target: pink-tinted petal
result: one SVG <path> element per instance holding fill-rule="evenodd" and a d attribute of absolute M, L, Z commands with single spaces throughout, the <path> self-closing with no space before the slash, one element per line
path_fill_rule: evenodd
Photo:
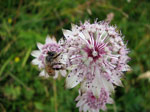
<path fill-rule="evenodd" d="M 60 70 L 61 75 L 64 77 L 65 77 L 67 73 L 66 70 Z"/>
<path fill-rule="evenodd" d="M 69 30 L 62 29 L 64 35 L 67 39 L 71 37 L 72 39 L 73 37 L 73 35 L 71 31 Z"/>
<path fill-rule="evenodd" d="M 38 59 L 34 59 L 34 61 L 33 59 L 31 63 L 34 65 L 38 65 L 40 62 Z"/>
<path fill-rule="evenodd" d="M 39 50 L 35 50 L 31 52 L 31 55 L 35 57 L 39 57 L 41 53 Z"/>
<path fill-rule="evenodd" d="M 39 43 L 37 43 L 38 48 L 41 50 L 42 50 L 43 44 Z"/>
<path fill-rule="evenodd" d="M 46 38 L 46 42 L 45 40 L 46 44 L 48 44 L 55 42 L 49 37 L 51 36 L 47 36 Z"/>
<path fill-rule="evenodd" d="M 59 72 L 60 71 L 55 71 L 55 76 L 53 77 L 54 79 L 58 78 Z"/>

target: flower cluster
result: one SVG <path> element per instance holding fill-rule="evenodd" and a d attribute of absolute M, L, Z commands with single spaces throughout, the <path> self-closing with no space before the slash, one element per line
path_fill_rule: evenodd
<path fill-rule="evenodd" d="M 113 100 L 109 97 L 109 93 L 103 88 L 101 88 L 100 93 L 100 95 L 98 97 L 94 96 L 92 91 L 88 91 L 82 94 L 81 93 L 79 90 L 79 95 L 76 99 L 77 102 L 78 100 L 77 107 L 79 107 L 79 111 L 83 111 L 82 110 L 86 111 L 95 112 L 99 112 L 100 107 L 102 110 L 106 110 L 106 103 L 112 104 L 113 102 Z"/>
<path fill-rule="evenodd" d="M 45 78 L 49 77 L 49 76 L 46 70 L 45 69 L 46 64 L 45 61 L 45 57 L 46 57 L 48 52 L 50 51 L 54 51 L 58 53 L 60 53 L 62 54 L 58 57 L 59 59 L 58 58 L 59 62 L 60 62 L 64 64 L 65 64 L 64 57 L 62 51 L 63 53 L 63 48 L 57 43 L 55 38 L 53 38 L 55 37 L 51 38 L 48 36 L 47 35 L 46 40 L 44 45 L 40 43 L 37 43 L 37 47 L 38 45 L 39 50 L 36 50 L 32 51 L 31 55 L 35 57 L 35 58 L 36 59 L 32 60 L 32 64 L 37 65 L 39 66 L 37 67 L 41 70 L 42 70 L 40 74 L 38 75 L 42 76 L 47 77 Z M 55 74 L 54 78 L 57 78 L 59 73 L 61 73 L 62 76 L 65 76 L 66 74 L 66 70 L 62 70 L 56 71 L 55 69 Z"/>
<path fill-rule="evenodd" d="M 111 102 L 109 101 L 111 93 L 114 91 L 114 85 L 118 86 L 122 86 L 121 79 L 123 75 L 123 72 L 126 71 L 130 70 L 130 68 L 127 64 L 128 60 L 129 62 L 129 58 L 127 55 L 129 51 L 124 43 L 124 41 L 122 35 L 117 31 L 116 27 L 110 26 L 105 22 L 96 22 L 92 24 L 90 24 L 87 20 L 85 23 L 80 25 L 81 26 L 73 25 L 72 26 L 72 30 L 63 30 L 64 35 L 66 39 L 65 47 L 68 58 L 66 63 L 68 68 L 71 69 L 66 79 L 66 87 L 68 88 L 72 88 L 79 84 L 80 82 L 81 86 L 81 91 L 82 95 L 80 95 L 80 100 L 78 97 L 77 100 L 79 100 L 77 106 L 81 108 L 79 109 L 84 111 L 89 110 L 87 111 L 93 110 L 97 111 L 101 109 L 105 110 L 105 104 L 108 103 L 112 103 L 112 100 Z"/>
<path fill-rule="evenodd" d="M 44 70 L 39 75 L 49 77 L 45 70 L 45 59 L 48 51 L 54 51 L 62 54 L 58 60 L 65 65 L 65 68 L 68 72 L 66 79 L 66 88 L 72 88 L 79 84 L 80 84 L 79 96 L 76 99 L 78 102 L 76 106 L 79 107 L 79 111 L 90 112 L 97 112 L 101 109 L 106 111 L 106 104 L 110 104 L 114 102 L 112 101 L 111 95 L 114 90 L 114 86 L 122 86 L 121 80 L 120 80 L 123 76 L 123 72 L 130 70 L 130 68 L 127 64 L 130 58 L 128 56 L 129 50 L 124 42 L 122 34 L 117 29 L 117 27 L 111 26 L 106 22 L 103 21 L 99 22 L 95 21 L 92 25 L 90 22 L 86 21 L 85 23 L 81 23 L 80 26 L 72 24 L 72 30 L 62 30 L 65 37 L 65 41 L 61 40 L 57 43 L 54 39 L 46 38 L 46 44 L 44 45 L 37 43 L 38 47 L 41 51 L 33 51 L 31 54 L 37 58 L 32 61 L 32 63 L 39 66 L 39 68 Z M 61 74 L 65 77 L 66 71 L 65 70 L 60 70 Z M 57 77 L 59 72 L 55 70 L 56 76 Z"/>

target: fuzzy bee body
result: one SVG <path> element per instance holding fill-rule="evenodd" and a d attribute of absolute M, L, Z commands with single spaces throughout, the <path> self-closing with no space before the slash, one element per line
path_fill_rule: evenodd
<path fill-rule="evenodd" d="M 54 76 L 55 75 L 55 71 L 52 67 L 51 65 L 46 65 L 46 69 L 45 67 L 47 73 L 49 74 L 47 75 Z"/>
<path fill-rule="evenodd" d="M 48 52 L 46 57 L 45 58 L 45 69 L 48 74 L 48 75 L 53 76 L 55 75 L 55 70 L 63 70 L 64 68 L 63 64 L 59 62 L 58 63 L 58 58 L 61 53 L 59 53 L 59 54 L 54 51 L 50 51 L 52 52 Z M 57 66 L 62 66 L 60 67 L 55 67 Z"/>

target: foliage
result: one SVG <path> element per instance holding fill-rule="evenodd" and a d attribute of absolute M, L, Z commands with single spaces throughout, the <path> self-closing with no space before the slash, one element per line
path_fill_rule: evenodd
<path fill-rule="evenodd" d="M 36 66 L 31 65 L 30 61 L 34 58 L 30 56 L 31 50 L 36 49 L 36 42 L 44 42 L 46 35 L 48 34 L 56 36 L 58 41 L 63 35 L 61 29 L 66 28 L 70 29 L 70 23 L 80 23 L 80 21 L 88 20 L 89 19 L 92 23 L 97 17 L 99 21 L 106 19 L 108 13 L 114 13 L 114 17 L 111 24 L 116 24 L 125 36 L 125 40 L 128 40 L 128 46 L 131 50 L 130 54 L 131 60 L 129 64 L 132 68 L 132 71 L 128 72 L 125 77 L 124 84 L 124 88 L 120 87 L 116 87 L 116 92 L 114 95 L 115 103 L 112 105 L 108 105 L 107 112 L 150 112 L 150 84 L 149 80 L 145 79 L 137 79 L 141 74 L 146 72 L 150 70 L 150 44 L 150 14 L 149 16 L 150 8 L 150 0 L 121 0 L 117 1 L 111 0 L 106 1 L 104 0 L 0 0 L 0 11 L 1 9 L 0 18 L 0 112 L 72 112 L 77 112 L 76 104 L 74 100 L 78 93 L 78 88 L 73 89 L 69 90 L 65 90 L 64 85 L 64 78 L 60 78 L 56 81 L 51 78 L 45 79 L 38 77 L 39 72 Z"/>

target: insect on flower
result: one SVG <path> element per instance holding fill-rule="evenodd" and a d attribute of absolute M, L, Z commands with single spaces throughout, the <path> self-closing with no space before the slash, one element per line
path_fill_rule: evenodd
<path fill-rule="evenodd" d="M 55 75 L 55 70 L 65 70 L 65 66 L 64 68 L 65 65 L 61 63 L 58 63 L 58 57 L 59 57 L 61 53 L 58 54 L 54 51 L 50 51 L 52 52 L 48 52 L 46 57 L 45 58 L 45 69 L 48 74 L 48 75 L 53 76 Z"/>
<path fill-rule="evenodd" d="M 32 64 L 37 65 L 40 70 L 42 70 L 40 74 L 40 76 L 48 77 L 50 76 L 54 76 L 54 78 L 57 78 L 59 73 L 63 76 L 67 75 L 66 74 L 65 65 L 65 57 L 63 53 L 63 49 L 61 45 L 57 43 L 55 38 L 50 38 L 48 35 L 47 37 L 44 45 L 40 43 L 37 43 L 37 45 L 39 49 L 40 50 L 36 50 L 31 53 L 31 55 L 35 57 L 35 58 L 32 62 Z"/>

